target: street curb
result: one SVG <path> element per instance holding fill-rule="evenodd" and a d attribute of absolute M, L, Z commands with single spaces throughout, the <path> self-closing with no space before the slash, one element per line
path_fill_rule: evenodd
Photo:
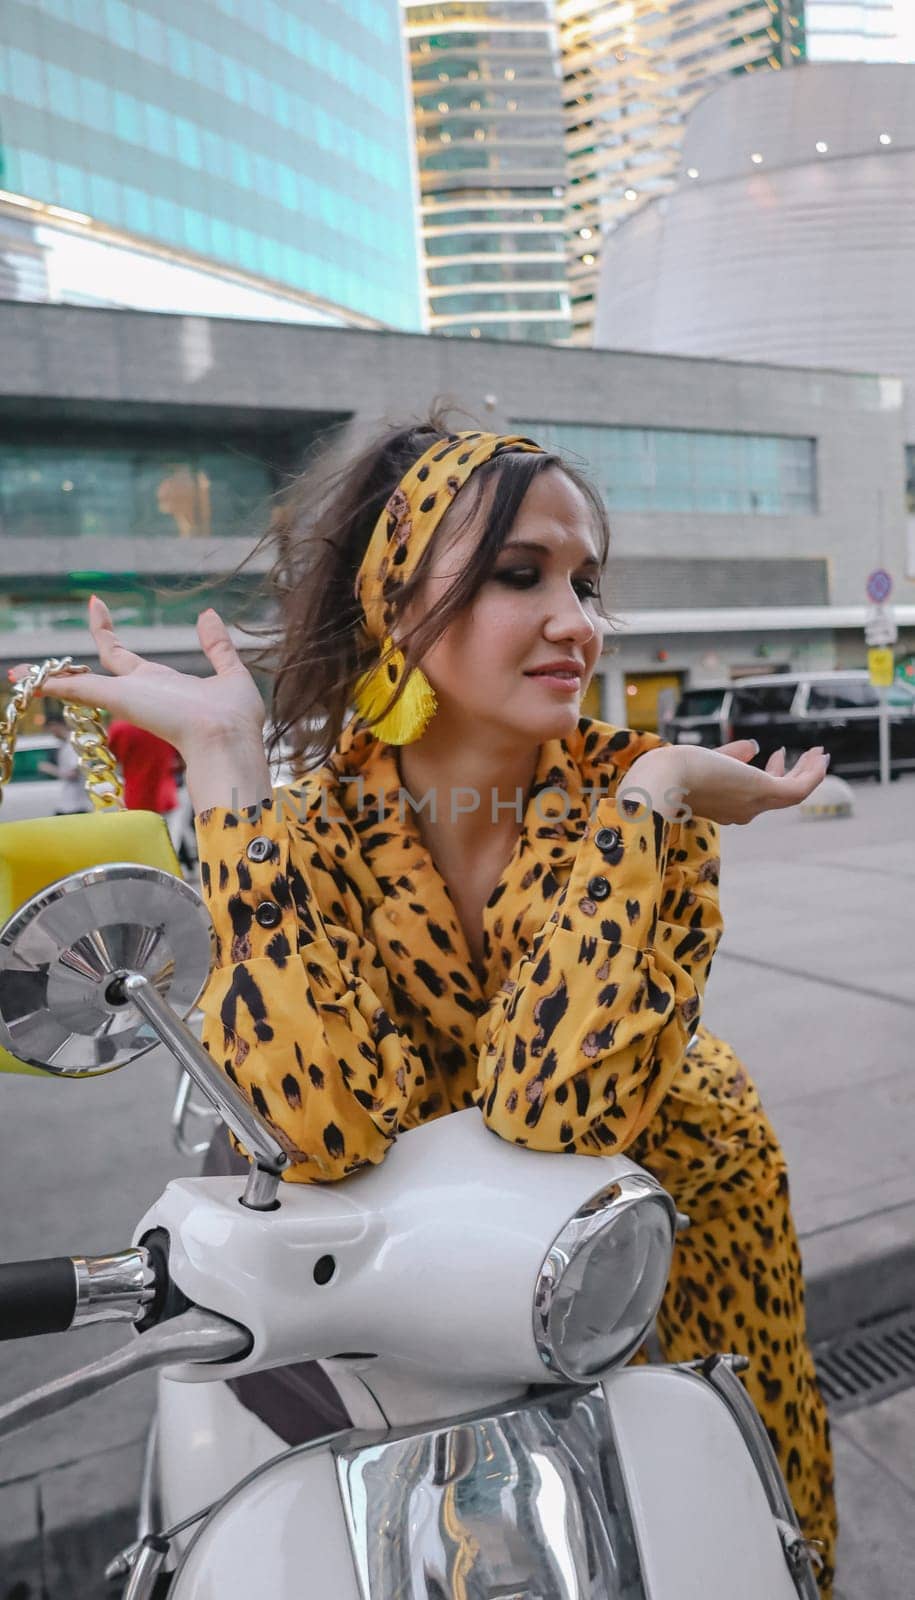
<path fill-rule="evenodd" d="M 805 1277 L 808 1336 L 815 1345 L 876 1318 L 915 1306 L 915 1201 L 886 1212 L 825 1229 L 801 1239 Z"/>

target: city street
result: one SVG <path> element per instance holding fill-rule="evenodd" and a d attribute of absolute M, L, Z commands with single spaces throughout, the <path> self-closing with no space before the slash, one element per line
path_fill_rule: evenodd
<path fill-rule="evenodd" d="M 796 814 L 771 814 L 723 834 L 725 936 L 709 988 L 705 1017 L 710 1028 L 732 1042 L 757 1080 L 789 1155 L 795 1205 L 810 1279 L 809 1302 L 815 1339 L 870 1316 L 915 1304 L 911 1248 L 915 1233 L 915 1172 L 910 1158 L 915 1089 L 912 1041 L 915 971 L 912 955 L 912 906 L 915 889 L 915 777 L 882 790 L 871 782 L 854 784 L 855 817 L 809 819 Z M 113 1075 L 85 1083 L 1 1077 L 0 1259 L 115 1249 L 128 1243 L 134 1223 L 168 1178 L 195 1165 L 174 1155 L 167 1126 L 176 1072 L 158 1053 Z M 101 1600 L 100 1562 L 131 1536 L 130 1514 L 139 1484 L 141 1444 L 151 1406 L 152 1382 L 143 1378 L 22 1434 L 0 1452 L 0 1600 Z M 915 1590 L 915 1387 L 841 1417 L 835 1428 L 842 1533 L 838 1600 L 900 1600 Z M 2 1348 L 0 1401 L 121 1343 L 119 1331 L 91 1330 Z"/>
<path fill-rule="evenodd" d="M 804 1377 L 797 1364 L 801 1303 L 833 1426 L 840 1524 L 835 1600 L 915 1600 L 915 0 L 7 0 L 0 34 L 0 923 L 95 840 L 134 858 L 89 802 L 167 819 L 182 870 L 196 871 L 190 800 L 211 818 L 219 952 L 211 991 L 245 1092 L 336 1217 L 392 1186 L 433 1224 L 408 1173 L 358 1171 L 398 1132 L 487 1093 L 485 1155 L 513 1169 L 530 1145 L 630 1149 L 642 1133 L 695 1232 L 675 1239 L 661 1326 L 677 1321 L 677 1355 L 743 1340 L 787 1474 L 804 1450 Z M 215 1119 L 205 1106 L 177 1151 L 175 1095 L 188 1083 L 159 1045 L 126 1069 L 84 1081 L 0 1072 L 0 1263 L 39 1261 L 6 1275 L 2 1333 L 71 1320 L 73 1257 L 104 1257 L 149 1239 L 145 1219 L 170 1182 L 198 1173 Z M 104 1568 L 155 1519 L 156 1379 L 150 1371 L 0 1442 L 0 1600 L 117 1600 Z M 722 830 L 723 936 L 700 1019 L 723 1042 L 707 1075 L 687 1075 L 676 1017 L 696 1022 L 693 966 L 715 911 L 667 878 L 678 935 L 657 924 L 651 827 L 584 840 L 572 889 L 563 826 L 529 831 L 510 855 L 512 797 L 534 769 L 538 746 L 585 713 L 619 729 L 660 730 L 696 767 L 663 751 L 643 782 L 689 775 L 697 811 L 740 816 L 756 796 L 816 800 Z M 559 1221 L 534 1234 L 497 1189 L 479 1224 L 461 1223 L 486 1296 L 502 1284 L 507 1317 L 534 1301 L 507 1356 L 536 1399 L 546 1360 L 607 1330 L 581 1289 L 608 1281 L 576 1253 L 541 1294 L 589 1166 L 545 1156 L 529 1182 Z M 305 1355 L 299 1295 L 284 1343 L 262 1347 L 251 1308 L 273 1294 L 259 1246 L 238 1304 L 191 1254 L 243 1212 L 175 1186 L 158 1210 L 180 1263 L 171 1289 L 145 1258 L 78 1268 L 77 1320 L 155 1299 L 141 1327 L 174 1311 L 173 1288 L 250 1326 L 253 1366 Z M 336 744 L 306 874 L 328 932 L 293 971 L 302 906 L 296 852 L 218 810 L 264 793 L 262 732 L 308 733 L 302 764 Z M 691 1463 L 721 1459 L 690 1426 L 688 1468 L 653 1496 L 727 1576 L 717 1581 L 679 1535 L 669 1600 L 778 1588 L 715 1489 L 702 1490 Z M 25 1340 L 0 1339 L 0 1408 L 111 1354 L 150 1362 L 170 1335 L 120 1322 Z M 417 1596 L 604 1589 L 598 1578 L 479 1577 L 488 1548 L 417 1580 Z M 14 969 L 14 1006 L 46 1047 L 48 983 L 78 1008 L 80 951 Z M 469 1305 L 438 1229 L 427 1235 L 448 1291 L 432 1294 L 409 1230 L 407 1278 L 437 1375 L 449 1370 L 445 1332 L 430 1338 L 425 1308 Z M 173 1382 L 185 1491 L 163 1513 L 190 1527 L 211 1486 L 190 1445 L 188 1385 Z M 783 746 L 789 771 L 761 782 L 698 757 L 730 741 L 755 738 L 760 767 Z M 372 1324 L 332 1350 L 412 1371 L 401 1331 L 387 1351 Z M 400 768 L 438 879 L 372 745 L 410 745 Z M 345 1262 L 308 1263 L 323 1307 L 351 1306 Z M 249 1469 L 254 1434 L 217 1425 L 224 1480 Z M 607 773 L 600 733 L 570 743 L 586 792 Z M 785 1170 L 759 1114 L 755 1084 L 787 1158 L 805 1296 L 785 1216 Z M 821 1501 L 826 1458 L 821 1412 L 801 1512 Z M 500 1322 L 488 1301 L 474 1325 L 489 1383 Z M 350 825 L 335 803 L 355 783 L 379 825 Z M 646 1260 L 642 1281 L 658 1287 L 623 1354 L 644 1337 L 661 1359 L 650 1317 L 662 1287 Z M 75 923 L 98 958 L 106 911 L 80 909 Z M 253 1586 L 240 1562 L 215 1581 L 222 1600 Z M 161 934 L 179 975 L 193 969 L 166 919 Z M 236 1405 L 226 1382 L 197 1389 L 200 1403 Z M 129 1584 L 134 1600 L 163 1600 L 168 1580 Z M 617 1235 L 585 1228 L 585 1247 L 617 1254 Z M 714 1528 L 691 1516 L 680 1489 L 716 1509 Z"/>

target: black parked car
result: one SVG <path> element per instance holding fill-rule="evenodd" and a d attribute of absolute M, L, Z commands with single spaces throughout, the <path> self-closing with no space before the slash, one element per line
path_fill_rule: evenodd
<path fill-rule="evenodd" d="M 761 746 L 755 764 L 763 766 L 771 754 L 784 744 L 789 767 L 806 748 L 822 744 L 832 757 L 830 770 L 847 777 L 879 773 L 878 692 L 871 684 L 866 670 L 789 673 L 742 679 L 732 683 L 685 689 L 672 719 L 665 725 L 664 736 L 671 742 L 715 747 L 735 739 L 755 738 Z M 890 710 L 890 754 L 892 775 L 915 768 L 915 692 L 899 681 L 888 690 Z"/>

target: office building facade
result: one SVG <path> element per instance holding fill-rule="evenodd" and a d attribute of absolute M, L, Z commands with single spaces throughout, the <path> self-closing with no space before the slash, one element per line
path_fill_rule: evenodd
<path fill-rule="evenodd" d="M 814 61 L 901 62 L 915 62 L 915 9 L 910 0 L 805 0 L 805 11 L 808 59 Z"/>
<path fill-rule="evenodd" d="M 190 8 L 168 0 L 6 0 L 0 58 L 3 216 L 47 232 L 30 243 L 36 271 L 55 250 L 103 243 L 190 271 L 212 267 L 256 292 L 276 291 L 277 307 L 314 304 L 317 320 L 335 317 L 416 330 L 424 324 L 416 250 L 412 137 L 398 0 L 330 0 L 320 8 L 301 0 L 198 0 Z M 116 298 L 117 263 L 100 258 L 90 299 Z"/>
<path fill-rule="evenodd" d="M 404 21 L 412 81 L 429 331 L 462 336 L 544 341 L 564 340 L 570 332 L 565 256 L 563 141 L 560 64 L 552 0 L 440 0 L 435 4 L 404 4 Z"/>
<path fill-rule="evenodd" d="M 197 610 L 214 602 L 231 618 L 269 621 L 269 600 L 259 589 L 268 555 L 255 554 L 240 580 L 230 576 L 270 522 L 273 498 L 320 433 L 358 444 L 385 419 L 411 418 L 445 394 L 487 428 L 530 434 L 588 470 L 607 499 L 613 539 L 604 597 L 611 618 L 595 701 L 613 722 L 650 721 L 659 688 L 787 667 L 863 665 L 864 582 L 882 541 L 883 565 L 903 571 L 906 527 L 903 385 L 888 377 L 757 364 L 323 328 L 0 303 L 0 549 L 0 665 L 50 652 L 85 654 L 84 603 L 93 588 L 108 598 L 123 638 L 160 659 L 203 670 L 193 623 Z M 915 606 L 899 595 L 900 650 L 915 648 Z M 197 362 L 192 386 L 182 377 L 189 355 Z"/>

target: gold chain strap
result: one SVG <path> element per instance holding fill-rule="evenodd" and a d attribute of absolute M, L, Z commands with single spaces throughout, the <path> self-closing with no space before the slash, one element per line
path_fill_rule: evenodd
<path fill-rule="evenodd" d="M 123 808 L 123 790 L 114 755 L 108 746 L 99 710 L 65 702 L 63 713 L 93 807 L 98 811 Z M 40 691 L 48 677 L 88 672 L 88 667 L 74 663 L 70 656 L 30 665 L 26 674 L 13 685 L 5 712 L 0 717 L 0 803 L 12 772 L 18 727 L 36 693 Z"/>

